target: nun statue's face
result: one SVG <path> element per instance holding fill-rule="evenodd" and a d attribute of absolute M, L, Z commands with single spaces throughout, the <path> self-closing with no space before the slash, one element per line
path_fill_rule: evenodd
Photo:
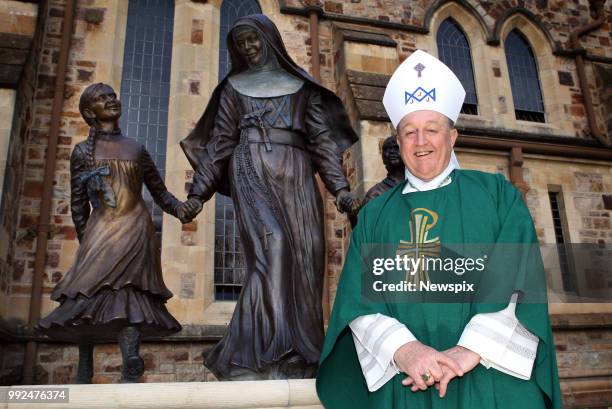
<path fill-rule="evenodd" d="M 451 127 L 448 118 L 438 112 L 430 110 L 414 111 L 404 117 L 397 126 L 397 138 L 401 156 L 405 165 L 413 175 L 424 181 L 428 181 L 439 175 L 446 167 L 450 161 L 452 150 L 457 137 L 457 130 Z"/>
<path fill-rule="evenodd" d="M 264 63 L 264 45 L 257 31 L 249 27 L 239 27 L 234 34 L 234 39 L 239 53 L 248 63 L 249 67 L 256 67 Z"/>

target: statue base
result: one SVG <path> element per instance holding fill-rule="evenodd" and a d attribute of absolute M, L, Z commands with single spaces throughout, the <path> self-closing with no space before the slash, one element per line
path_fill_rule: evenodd
<path fill-rule="evenodd" d="M 69 403 L 28 403 L 28 409 L 49 408 L 60 407 L 66 409 L 76 408 L 81 409 L 159 409 L 237 409 L 241 408 L 262 409 L 282 408 L 303 409 L 323 409 L 316 394 L 314 379 L 297 380 L 238 381 L 230 382 L 194 382 L 160 383 L 110 384 L 68 385 L 47 385 L 25 386 L 19 385 L 12 387 L 22 389 L 27 388 L 37 389 L 44 388 L 68 388 Z M 24 409 L 23 403 L 8 403 L 5 408 Z M 6 390 L 0 390 L 0 394 L 5 394 Z M 11 387 L 1 387 L 0 389 L 10 389 Z"/>

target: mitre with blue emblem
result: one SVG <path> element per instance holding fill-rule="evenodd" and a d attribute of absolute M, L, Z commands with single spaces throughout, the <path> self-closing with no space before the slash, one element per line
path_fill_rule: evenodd
<path fill-rule="evenodd" d="M 417 50 L 399 65 L 393 74 L 386 88 L 383 100 L 383 104 L 392 123 L 396 128 L 401 119 L 406 115 L 412 112 L 422 110 L 431 110 L 441 113 L 454 122 L 458 118 L 466 93 L 460 81 L 450 68 L 433 56 L 422 50 Z"/>

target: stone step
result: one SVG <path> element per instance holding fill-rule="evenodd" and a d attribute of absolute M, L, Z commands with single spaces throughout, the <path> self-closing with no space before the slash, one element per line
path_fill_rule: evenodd
<path fill-rule="evenodd" d="M 112 384 L 66 385 L 14 386 L 13 389 L 32 388 L 69 388 L 69 403 L 0 403 L 1 409 L 31 409 L 48 408 L 69 409 L 73 408 L 84 409 L 186 409 L 235 409 L 242 408 L 263 409 L 282 408 L 305 409 L 323 409 L 316 394 L 314 378 L 304 380 L 244 381 L 230 382 L 196 382 L 162 383 Z"/>

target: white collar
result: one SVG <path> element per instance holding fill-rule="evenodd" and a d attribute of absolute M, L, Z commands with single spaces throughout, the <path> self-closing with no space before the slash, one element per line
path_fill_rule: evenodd
<path fill-rule="evenodd" d="M 429 181 L 424 181 L 413 175 L 406 167 L 405 172 L 405 177 L 407 181 L 402 191 L 403 194 L 411 193 L 417 191 L 426 191 L 435 189 L 447 185 L 451 182 L 450 173 L 455 169 L 459 169 L 460 167 L 454 151 L 452 151 L 449 163 L 441 173 Z"/>

